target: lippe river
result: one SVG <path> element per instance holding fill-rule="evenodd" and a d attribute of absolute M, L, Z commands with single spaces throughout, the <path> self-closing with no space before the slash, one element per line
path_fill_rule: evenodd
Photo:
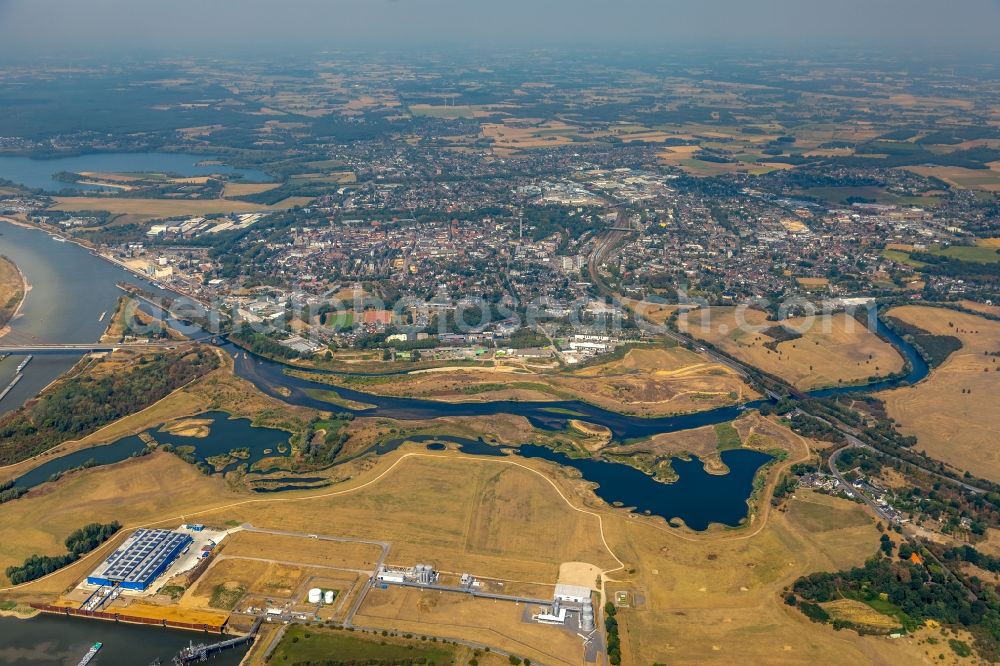
<path fill-rule="evenodd" d="M 106 325 L 99 313 L 112 311 L 120 292 L 115 285 L 121 281 L 137 282 L 154 292 L 160 290 L 72 243 L 57 242 L 43 232 L 0 222 L 0 251 L 16 261 L 32 286 L 20 316 L 3 342 L 87 342 L 97 340 Z M 565 429 L 572 417 L 607 426 L 618 441 L 730 421 L 755 403 L 663 418 L 641 418 L 608 411 L 580 401 L 537 403 L 511 401 L 449 404 L 437 401 L 379 396 L 338 388 L 340 397 L 373 406 L 352 411 L 358 415 L 403 419 L 514 414 L 527 418 L 536 427 L 551 430 Z M 284 365 L 250 355 L 226 342 L 222 347 L 234 356 L 236 373 L 252 382 L 263 392 L 290 403 L 329 410 L 331 405 L 309 395 L 309 389 L 329 387 L 286 375 Z M 614 469 L 615 482 L 624 496 L 616 497 L 607 487 L 602 495 L 608 501 L 643 508 L 666 518 L 682 517 L 695 529 L 704 529 L 710 522 L 737 523 L 728 511 L 716 516 L 702 504 L 676 495 L 666 508 L 660 502 L 636 501 L 636 489 Z M 3 401 L 3 409 L 13 409 L 73 364 L 73 357 L 38 354 L 25 371 L 25 377 Z M 561 454 L 549 453 L 543 457 L 577 468 L 589 480 L 611 482 L 612 469 L 622 465 L 592 461 L 574 461 Z M 905 381 L 920 381 L 929 369 L 913 348 L 879 322 L 879 333 L 891 341 L 907 359 L 910 369 Z M 745 514 L 746 488 L 740 473 L 715 478 L 732 481 L 731 487 L 716 490 L 732 496 Z M 752 472 L 767 461 L 767 457 L 743 451 L 730 463 Z M 98 463 L 106 464 L 131 455 L 135 447 L 129 444 L 103 451 Z M 10 378 L 20 358 L 12 356 L 0 364 L 0 382 Z M 895 379 L 871 384 L 866 390 L 883 390 L 903 380 Z M 815 391 L 816 396 L 858 389 L 848 387 Z M 654 482 L 651 487 L 641 483 L 643 495 L 664 486 Z M 31 477 L 24 487 L 34 486 L 43 479 Z M 55 459 L 46 463 L 56 473 Z M 73 458 L 71 467 L 81 463 Z"/>

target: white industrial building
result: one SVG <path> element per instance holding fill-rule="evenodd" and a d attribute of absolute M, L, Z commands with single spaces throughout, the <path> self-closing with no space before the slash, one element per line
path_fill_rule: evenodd
<path fill-rule="evenodd" d="M 566 624 L 567 609 L 561 606 L 560 602 L 557 598 L 546 612 L 535 614 L 531 618 L 539 623 L 548 624 Z"/>
<path fill-rule="evenodd" d="M 430 585 L 436 583 L 438 579 L 438 575 L 431 564 L 418 564 L 411 568 L 402 568 L 383 565 L 376 575 L 378 581 L 389 583 L 413 583 L 423 585 Z"/>
<path fill-rule="evenodd" d="M 564 601 L 579 604 L 591 603 L 591 589 L 583 586 L 563 584 L 556 584 L 554 598 L 558 601 Z"/>

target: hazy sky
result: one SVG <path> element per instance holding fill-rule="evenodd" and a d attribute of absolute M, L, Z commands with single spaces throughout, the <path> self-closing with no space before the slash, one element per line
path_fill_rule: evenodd
<path fill-rule="evenodd" d="M 258 46 L 263 49 L 363 48 L 480 46 L 615 45 L 626 43 L 712 47 L 719 44 L 773 45 L 775 50 L 812 45 L 943 51 L 995 50 L 1000 28 L 1000 0 L 667 0 L 0 0 L 0 54 L 64 51 L 81 54 L 146 47 L 174 51 Z"/>

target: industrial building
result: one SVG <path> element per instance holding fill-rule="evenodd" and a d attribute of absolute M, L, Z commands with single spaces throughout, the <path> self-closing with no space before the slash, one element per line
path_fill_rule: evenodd
<path fill-rule="evenodd" d="M 437 582 L 438 578 L 438 574 L 434 570 L 433 566 L 428 564 L 417 564 L 411 568 L 402 568 L 383 565 L 376 575 L 376 580 L 388 583 L 406 583 L 422 585 L 431 585 Z"/>
<path fill-rule="evenodd" d="M 189 534 L 161 529 L 139 529 L 130 537 L 96 569 L 87 577 L 87 583 L 93 585 L 119 587 L 126 590 L 141 591 L 147 590 L 154 580 L 167 569 L 180 553 L 189 547 L 193 540 Z"/>
<path fill-rule="evenodd" d="M 569 602 L 577 604 L 587 604 L 591 603 L 591 590 L 587 587 L 564 584 L 556 584 L 554 597 L 556 600 Z"/>

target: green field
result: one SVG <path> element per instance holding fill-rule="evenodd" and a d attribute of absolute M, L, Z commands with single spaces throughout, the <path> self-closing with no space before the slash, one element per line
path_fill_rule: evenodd
<path fill-rule="evenodd" d="M 361 403 L 342 398 L 338 393 L 332 390 L 310 388 L 303 390 L 307 395 L 314 399 L 347 409 L 366 409 L 374 406 L 365 403 Z"/>
<path fill-rule="evenodd" d="M 908 253 L 900 250 L 890 250 L 883 250 L 882 255 L 887 259 L 899 263 L 906 264 L 914 268 L 920 268 L 927 265 L 925 263 L 912 259 Z"/>
<path fill-rule="evenodd" d="M 362 664 L 397 663 L 403 660 L 410 660 L 414 663 L 434 664 L 439 666 L 455 663 L 455 653 L 446 646 L 433 643 L 384 638 L 367 639 L 345 632 L 335 632 L 293 625 L 287 631 L 272 656 L 271 664 L 338 664 L 355 663 Z"/>
<path fill-rule="evenodd" d="M 714 425 L 714 427 L 718 442 L 717 447 L 719 451 L 723 451 L 740 448 L 742 444 L 739 433 L 731 422 L 727 422 Z"/>
<path fill-rule="evenodd" d="M 980 246 L 951 246 L 947 248 L 931 250 L 932 254 L 943 256 L 962 261 L 978 263 L 993 263 L 1000 262 L 1000 255 L 995 248 Z"/>
<path fill-rule="evenodd" d="M 325 318 L 324 325 L 329 328 L 339 330 L 347 329 L 352 327 L 354 323 L 354 313 L 350 311 L 343 312 L 331 313 Z"/>

